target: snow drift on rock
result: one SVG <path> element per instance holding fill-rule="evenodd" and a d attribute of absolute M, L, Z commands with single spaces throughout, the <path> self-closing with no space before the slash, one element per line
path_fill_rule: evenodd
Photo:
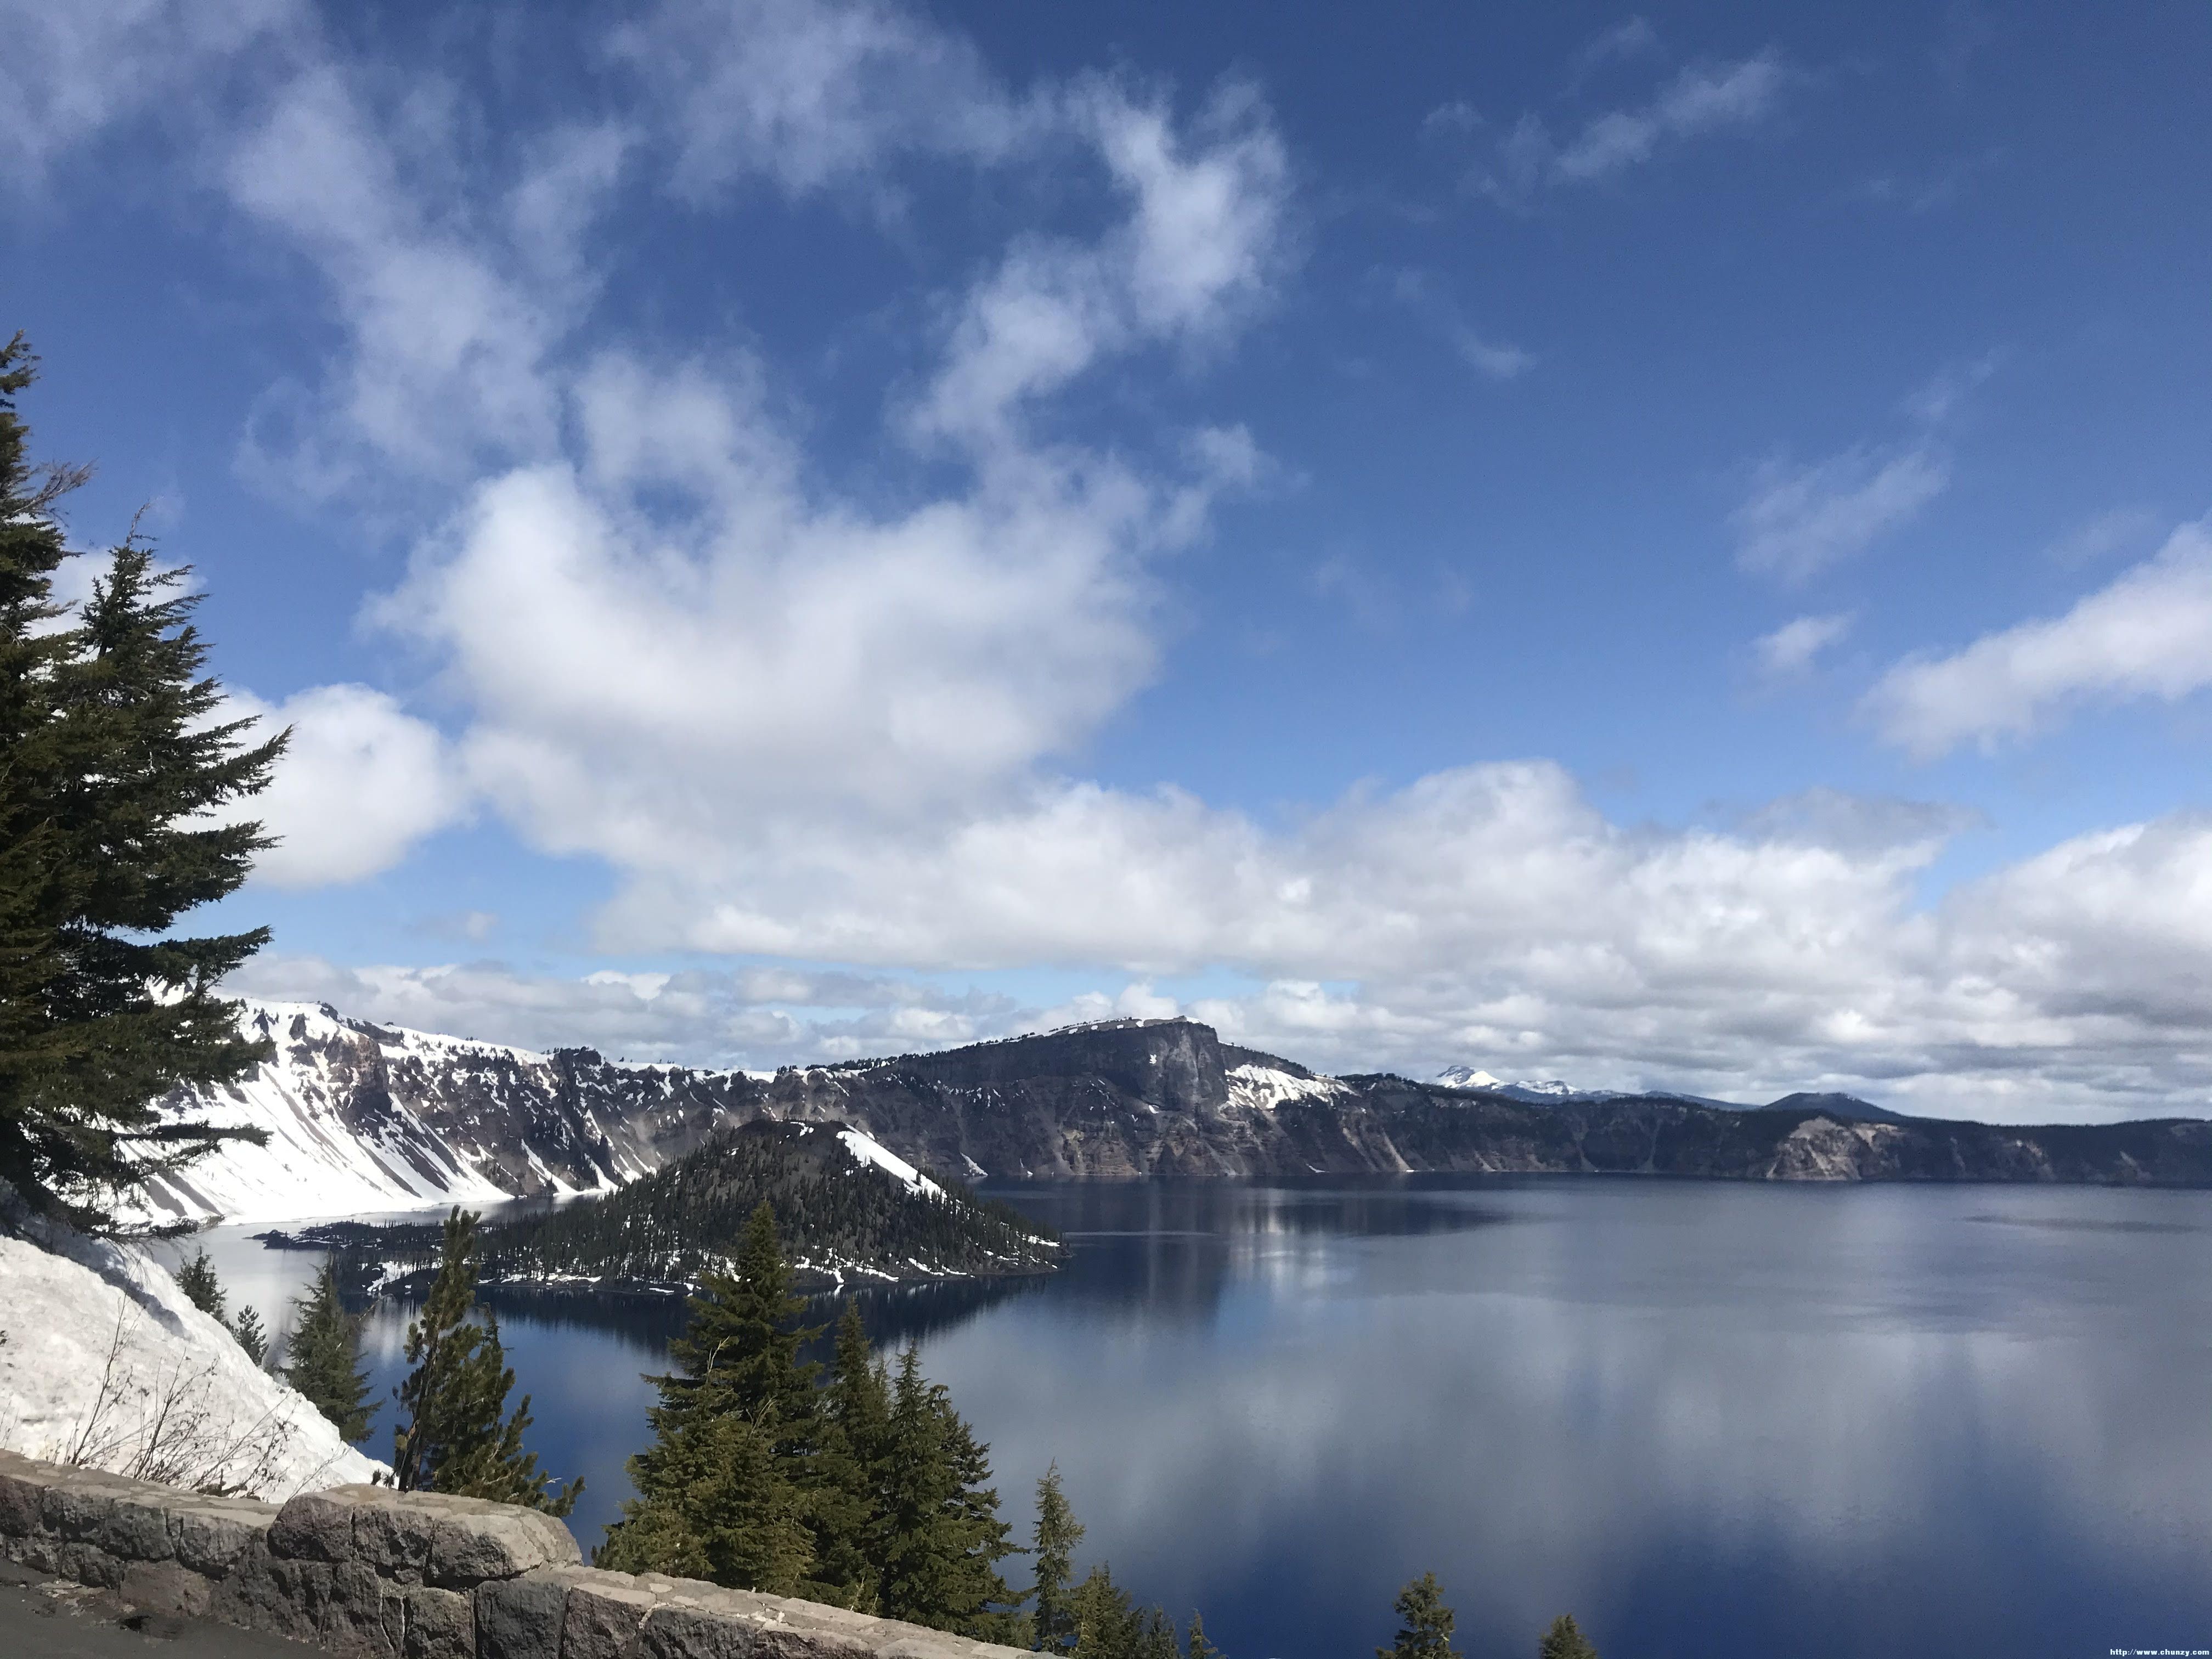
<path fill-rule="evenodd" d="M 35 1458 L 82 1465 L 190 1488 L 234 1491 L 277 1502 L 301 1492 L 367 1480 L 386 1468 L 351 1449 L 306 1398 L 256 1366 L 220 1322 L 192 1305 L 167 1272 L 135 1247 L 84 1237 L 29 1217 L 12 1192 L 0 1182 L 0 1447 Z"/>

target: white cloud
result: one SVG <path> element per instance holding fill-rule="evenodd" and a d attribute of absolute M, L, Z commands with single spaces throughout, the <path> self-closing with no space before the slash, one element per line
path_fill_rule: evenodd
<path fill-rule="evenodd" d="M 258 718 L 260 736 L 289 726 L 292 738 L 266 791 L 240 804 L 232 817 L 260 819 L 278 841 L 256 860 L 255 878 L 282 888 L 303 888 L 356 880 L 392 867 L 418 839 L 457 820 L 466 810 L 466 793 L 435 727 L 404 712 L 388 695 L 359 684 L 334 684 L 311 689 L 272 707 L 243 691 L 232 694 L 228 718 Z"/>
<path fill-rule="evenodd" d="M 1932 758 L 1970 740 L 1989 748 L 2005 738 L 2024 738 L 2067 708 L 2089 702 L 2151 698 L 2172 702 L 2212 684 L 2212 534 L 2203 521 L 2178 528 L 2160 552 L 2055 618 L 2023 623 L 1985 636 L 1951 655 L 1900 662 L 1869 693 L 1864 707 L 1887 739 L 1923 758 Z"/>
<path fill-rule="evenodd" d="M 2125 507 L 2109 510 L 2084 520 L 2046 546 L 2042 556 L 2062 566 L 2077 566 L 2096 562 L 2132 544 L 2139 545 L 2148 541 L 2159 525 L 2155 515 L 2142 507 Z"/>
<path fill-rule="evenodd" d="M 1786 678 L 1808 672 L 1819 654 L 1849 633 L 1853 619 L 1848 612 L 1798 617 L 1754 642 L 1754 652 L 1761 672 L 1771 678 Z"/>
<path fill-rule="evenodd" d="M 0 175 L 20 186 L 38 185 L 60 155 L 113 126 L 153 112 L 171 113 L 185 94 L 255 46 L 280 45 L 301 28 L 305 15 L 295 0 L 76 0 L 64 5 L 39 0 L 0 0 L 0 35 L 8 44 L 0 56 Z"/>
<path fill-rule="evenodd" d="M 911 155 L 996 159 L 1026 136 L 1033 118 L 997 81 L 965 38 L 933 27 L 922 15 L 864 0 L 667 0 L 643 19 L 615 32 L 612 50 L 639 75 L 647 100 L 662 109 L 678 152 L 672 182 L 689 195 L 702 196 L 749 178 L 766 179 L 794 195 L 859 182 L 874 188 L 885 161 Z"/>
<path fill-rule="evenodd" d="M 1431 272 L 1406 268 L 1389 274 L 1389 290 L 1394 297 L 1449 344 L 1463 362 L 1486 378 L 1502 381 L 1516 378 L 1534 366 L 1534 356 L 1520 347 L 1491 338 L 1474 326 Z"/>
<path fill-rule="evenodd" d="M 1873 450 L 1861 446 L 1808 466 L 1770 460 L 1757 471 L 1752 493 L 1730 517 L 1738 538 L 1738 562 L 1742 568 L 1796 582 L 1863 550 L 1876 539 L 1909 521 L 1948 486 L 1949 465 L 1931 442 L 1923 441 L 1898 450 Z"/>
<path fill-rule="evenodd" d="M 1642 105 L 1606 112 L 1591 118 L 1563 143 L 1534 113 L 1524 114 L 1500 145 L 1492 163 L 1473 177 L 1474 186 L 1505 203 L 1520 203 L 1543 186 L 1599 182 L 1652 161 L 1669 145 L 1731 128 L 1749 128 L 1764 122 L 1776 109 L 1791 74 L 1779 53 L 1771 49 L 1742 59 L 1686 67 Z"/>

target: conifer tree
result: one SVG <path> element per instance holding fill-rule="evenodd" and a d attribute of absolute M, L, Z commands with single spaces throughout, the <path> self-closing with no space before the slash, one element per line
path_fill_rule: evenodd
<path fill-rule="evenodd" d="M 184 570 L 159 570 L 135 533 L 109 553 L 107 570 L 75 619 L 53 603 L 52 577 L 68 550 L 55 507 L 89 471 L 31 464 L 15 399 L 34 380 L 34 361 L 20 333 L 0 349 L 0 1173 L 34 1208 L 86 1228 L 111 1228 L 113 1194 L 203 1154 L 223 1139 L 262 1137 L 199 1120 L 161 1122 L 152 1103 L 173 1088 L 234 1081 L 268 1055 L 269 1045 L 240 1036 L 238 1003 L 217 996 L 215 987 L 268 940 L 267 929 L 195 939 L 170 936 L 179 916 L 235 890 L 267 841 L 258 823 L 210 821 L 265 787 L 286 734 L 250 745 L 247 720 L 220 721 L 221 686 L 203 673 L 208 649 L 190 623 L 197 598 L 183 591 Z"/>
<path fill-rule="evenodd" d="M 1036 1650 L 1048 1654 L 1064 1653 L 1076 1640 L 1075 1621 L 1068 1604 L 1068 1592 L 1073 1579 L 1073 1552 L 1085 1531 L 1075 1520 L 1054 1462 L 1039 1481 L 1036 1494 L 1036 1516 L 1034 1540 L 1035 1577 L 1032 1616 Z"/>
<path fill-rule="evenodd" d="M 1073 1650 L 1077 1659 L 1136 1659 L 1143 1623 L 1127 1593 L 1114 1582 L 1108 1565 L 1097 1565 L 1070 1594 L 1067 1605 L 1075 1632 Z"/>
<path fill-rule="evenodd" d="M 1393 1647 L 1376 1650 L 1377 1659 L 1461 1659 L 1451 1642 L 1455 1620 L 1453 1611 L 1443 1604 L 1440 1588 L 1433 1572 L 1425 1572 L 1419 1578 L 1407 1582 L 1397 1597 L 1394 1607 L 1402 1623 Z"/>
<path fill-rule="evenodd" d="M 204 1248 L 198 1250 L 191 1260 L 179 1267 L 173 1276 L 179 1289 L 197 1309 L 227 1325 L 227 1296 Z"/>
<path fill-rule="evenodd" d="M 706 1274 L 684 1333 L 670 1345 L 677 1370 L 653 1379 L 661 1398 L 648 1415 L 656 1439 L 627 1465 L 639 1498 L 629 1501 L 596 1559 L 615 1570 L 685 1572 L 736 1588 L 787 1594 L 816 1586 L 814 1470 L 817 1365 L 799 1361 L 801 1346 L 820 1334 L 797 1322 L 805 1304 L 792 1292 L 793 1271 L 781 1251 L 772 1211 L 763 1202 L 750 1218 L 732 1272 Z M 841 1558 L 838 1569 L 849 1573 L 855 1563 Z"/>
<path fill-rule="evenodd" d="M 268 1356 L 268 1338 L 256 1310 L 249 1304 L 241 1307 L 229 1328 L 240 1346 L 257 1366 L 264 1364 Z"/>
<path fill-rule="evenodd" d="M 830 1374 L 817 1401 L 817 1443 L 811 1517 L 816 1560 L 809 1594 L 859 1611 L 874 1612 L 878 1605 L 879 1574 L 873 1545 L 879 1533 L 878 1507 L 890 1418 L 889 1385 L 885 1372 L 871 1351 L 855 1303 L 848 1300 L 837 1327 Z"/>
<path fill-rule="evenodd" d="M 903 1353 L 893 1391 L 884 1462 L 879 1604 L 884 1615 L 989 1639 L 1010 1632 L 1012 1595 L 995 1565 L 1012 1551 L 1006 1526 L 998 1517 L 996 1492 L 981 1484 L 990 1478 L 987 1451 L 951 1405 L 945 1389 L 922 1378 L 915 1350 Z"/>
<path fill-rule="evenodd" d="M 1201 1617 L 1197 1610 L 1193 1609 L 1187 1647 L 1186 1659 L 1223 1659 L 1221 1650 L 1210 1644 L 1206 1637 Z"/>
<path fill-rule="evenodd" d="M 339 1295 L 334 1263 L 326 1257 L 307 1293 L 295 1303 L 295 1321 L 282 1374 L 288 1383 L 310 1401 L 348 1442 L 356 1442 L 365 1437 L 376 1407 L 368 1398 L 372 1388 L 360 1357 L 361 1320 L 343 1309 Z"/>
<path fill-rule="evenodd" d="M 408 1328 L 405 1355 L 411 1371 L 396 1391 L 406 1419 L 395 1428 L 394 1481 L 400 1489 L 435 1491 L 520 1504 L 563 1516 L 572 1510 L 584 1483 L 574 1479 L 557 1495 L 548 1491 L 552 1478 L 538 1469 L 536 1455 L 522 1449 L 522 1435 L 532 1421 L 526 1394 L 512 1416 L 502 1416 L 515 1376 L 505 1364 L 495 1319 L 488 1314 L 482 1326 L 470 1322 L 479 1269 L 476 1215 L 454 1208 L 445 1224 L 440 1267 L 421 1316 Z"/>
<path fill-rule="evenodd" d="M 1539 1659 L 1598 1659 L 1598 1651 L 1580 1632 L 1574 1618 L 1569 1614 L 1563 1614 L 1555 1620 L 1540 1641 Z"/>

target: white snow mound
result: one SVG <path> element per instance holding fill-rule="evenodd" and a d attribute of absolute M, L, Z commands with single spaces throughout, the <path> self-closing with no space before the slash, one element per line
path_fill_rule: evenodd
<path fill-rule="evenodd" d="M 387 1468 L 351 1449 L 307 1399 L 255 1365 L 222 1324 L 191 1304 L 167 1271 L 136 1247 L 94 1239 L 27 1218 L 15 1209 L 0 1218 L 28 1237 L 0 1234 L 0 1445 L 33 1458 L 81 1465 L 190 1488 L 230 1491 L 278 1503 L 301 1492 L 365 1481 Z M 0 1204 L 14 1209 L 14 1197 L 0 1186 Z"/>

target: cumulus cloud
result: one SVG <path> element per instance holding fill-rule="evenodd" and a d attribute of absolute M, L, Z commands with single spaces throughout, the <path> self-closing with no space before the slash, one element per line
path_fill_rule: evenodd
<path fill-rule="evenodd" d="M 2070 707 L 2145 698 L 2173 702 L 2212 683 L 2212 532 L 2200 520 L 2176 530 L 2160 553 L 2079 602 L 2061 617 L 2023 623 L 1983 637 L 1953 654 L 1900 662 L 1869 692 L 1863 707 L 1887 739 L 1926 760 L 1971 740 L 1989 749 L 2005 738 L 2025 738 Z"/>
<path fill-rule="evenodd" d="M 1884 450 L 1857 447 L 1817 463 L 1800 466 L 1773 459 L 1760 466 L 1751 494 L 1730 517 L 1738 543 L 1737 562 L 1743 569 L 1797 582 L 1863 550 L 1881 537 L 1910 521 L 1948 485 L 1949 464 L 1931 442 L 1923 441 L 1901 448 Z"/>
<path fill-rule="evenodd" d="M 612 1052 L 763 1061 L 942 1045 L 1091 1011 L 1187 1012 L 1319 1065 L 1480 1063 L 1604 1084 L 1665 1082 L 1725 1094 L 1839 1082 L 1894 1099 L 2013 1116 L 2184 1098 L 2211 1084 L 2192 986 L 2212 834 L 2179 818 L 2087 838 L 1923 904 L 1917 889 L 1956 824 L 1939 813 L 1803 800 L 1717 827 L 1617 824 L 1548 762 L 1460 767 L 1273 823 L 1176 790 L 1109 789 L 1060 769 L 1153 672 L 1158 556 L 1204 533 L 1213 502 L 1265 471 L 1254 435 L 1230 420 L 1109 447 L 1054 431 L 1052 400 L 1149 353 L 1202 362 L 1269 301 L 1286 258 L 1293 168 L 1268 111 L 1234 83 L 1191 105 L 1111 77 L 1002 87 L 963 40 L 917 10 L 763 3 L 726 9 L 672 4 L 623 27 L 617 53 L 639 95 L 602 125 L 546 131 L 454 161 L 452 100 L 389 100 L 369 77 L 325 61 L 289 70 L 212 169 L 234 207 L 319 271 L 346 343 L 325 380 L 271 397 L 258 454 L 317 489 L 410 491 L 409 522 L 433 524 L 370 621 L 425 654 L 452 736 L 367 687 L 319 687 L 266 711 L 298 728 L 295 753 L 261 809 L 286 839 L 268 873 L 297 884 L 358 878 L 480 802 L 540 848 L 598 858 L 615 876 L 597 937 L 635 967 L 559 979 L 487 963 L 386 969 L 271 960 L 245 983 L 414 1024 L 544 1045 L 586 1037 Z M 1013 239 L 924 309 L 916 366 L 884 392 L 882 425 L 921 482 L 848 490 L 818 471 L 766 367 L 734 346 L 678 353 L 596 316 L 595 236 L 623 190 L 674 189 L 707 211 L 738 186 L 886 203 L 900 168 L 927 161 L 1041 172 L 1061 207 L 1054 233 Z M 1803 575 L 1905 520 L 1943 486 L 1944 459 L 1926 440 L 1767 472 L 1737 520 L 1750 567 Z M 1523 124 L 1530 186 L 1613 177 L 1700 134 L 1750 128 L 1774 110 L 1787 74 L 1769 54 L 1684 74 L 1562 143 Z M 2179 695 L 2188 648 L 2159 634 L 2156 672 L 2110 670 L 2129 650 L 1994 649 L 2015 702 L 2042 713 L 2083 695 Z M 2141 582 L 2186 599 L 2202 552 L 2168 553 Z M 1046 1007 L 1003 986 L 1042 967 L 1077 970 Z M 771 960 L 719 973 L 668 968 L 700 952 Z"/>
<path fill-rule="evenodd" d="M 467 792 L 435 727 L 404 711 L 389 695 L 357 684 L 313 687 L 272 706 L 241 690 L 232 693 L 228 715 L 259 720 L 258 736 L 289 727 L 291 738 L 266 791 L 240 804 L 234 816 L 261 820 L 277 842 L 256 860 L 255 878 L 282 888 L 305 888 L 355 881 L 393 866 L 420 838 L 459 819 L 467 809 Z"/>
<path fill-rule="evenodd" d="M 1854 620 L 1849 613 L 1800 616 L 1755 641 L 1753 650 L 1760 672 L 1772 678 L 1784 678 L 1808 672 L 1821 653 L 1846 635 Z"/>

